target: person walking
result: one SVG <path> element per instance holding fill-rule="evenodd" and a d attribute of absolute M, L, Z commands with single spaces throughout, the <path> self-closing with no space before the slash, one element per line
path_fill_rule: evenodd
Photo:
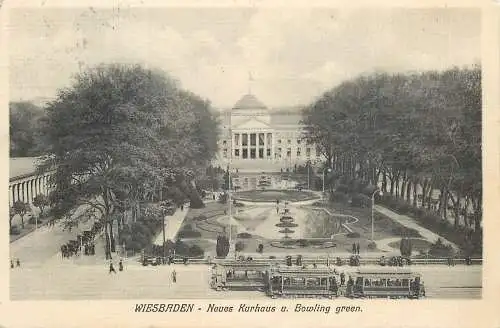
<path fill-rule="evenodd" d="M 109 270 L 109 274 L 113 273 L 112 272 L 116 274 L 116 272 L 113 265 L 113 262 L 110 261 Z"/>
<path fill-rule="evenodd" d="M 16 263 L 16 267 L 20 267 L 21 265 L 19 258 L 17 258 Z"/>
<path fill-rule="evenodd" d="M 176 273 L 175 268 L 172 272 L 172 282 L 175 283 L 176 283 L 177 274 Z"/>
<path fill-rule="evenodd" d="M 12 259 L 10 261 L 10 266 L 12 270 L 14 267 L 14 263 Z"/>
<path fill-rule="evenodd" d="M 120 272 L 123 271 L 123 263 L 122 259 L 120 259 L 119 264 L 119 270 Z"/>

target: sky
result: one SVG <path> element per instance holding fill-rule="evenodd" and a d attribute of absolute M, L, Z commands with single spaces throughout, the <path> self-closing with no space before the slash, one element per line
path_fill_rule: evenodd
<path fill-rule="evenodd" d="M 403 72 L 471 65 L 480 61 L 481 12 L 476 9 L 407 9 L 385 8 L 372 9 L 296 8 L 177 8 L 95 9 L 91 7 L 74 9 L 24 8 L 11 9 L 8 25 L 9 37 L 9 74 L 11 101 L 53 98 L 59 88 L 71 86 L 71 76 L 88 67 L 111 62 L 137 63 L 163 70 L 178 80 L 182 87 L 210 100 L 216 108 L 229 108 L 249 90 L 270 107 L 297 106 L 309 103 L 344 80 L 375 71 Z"/>

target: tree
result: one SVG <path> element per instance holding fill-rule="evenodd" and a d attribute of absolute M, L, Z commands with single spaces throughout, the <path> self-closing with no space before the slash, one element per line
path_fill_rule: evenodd
<path fill-rule="evenodd" d="M 10 157 L 25 157 L 42 155 L 45 149 L 43 145 L 43 140 L 40 134 L 40 120 L 44 117 L 44 113 L 42 109 L 30 102 L 9 102 L 10 148 Z"/>
<path fill-rule="evenodd" d="M 36 196 L 35 197 L 33 200 L 33 204 L 34 206 L 39 208 L 40 210 L 40 217 L 42 217 L 43 216 L 45 207 L 49 205 L 49 201 L 48 197 L 42 194 L 40 194 Z"/>
<path fill-rule="evenodd" d="M 9 231 L 12 231 L 12 223 L 14 216 L 15 218 L 16 213 L 15 209 L 13 206 L 9 208 Z"/>
<path fill-rule="evenodd" d="M 386 198 L 391 196 L 427 213 L 433 211 L 443 224 L 448 220 L 450 209 L 454 216 L 454 225 L 456 230 L 477 241 L 481 239 L 482 198 L 481 121 L 482 113 L 481 66 L 475 65 L 470 67 L 406 74 L 389 74 L 381 72 L 362 76 L 344 82 L 323 94 L 320 98 L 305 109 L 303 122 L 306 126 L 306 140 L 319 146 L 326 159 L 325 166 L 332 168 L 342 176 L 345 185 L 355 181 L 374 186 L 380 182 Z M 463 232 L 459 226 L 461 219 L 467 231 Z M 436 189 L 440 193 L 437 201 L 433 199 Z"/>
<path fill-rule="evenodd" d="M 27 213 L 29 210 L 29 204 L 21 201 L 16 201 L 15 203 L 14 201 L 13 207 L 14 213 L 20 216 L 21 218 L 21 225 L 24 230 L 24 217 Z"/>
<path fill-rule="evenodd" d="M 228 255 L 230 247 L 229 240 L 227 237 L 222 235 L 217 237 L 216 249 L 216 253 L 217 257 L 225 258 Z"/>

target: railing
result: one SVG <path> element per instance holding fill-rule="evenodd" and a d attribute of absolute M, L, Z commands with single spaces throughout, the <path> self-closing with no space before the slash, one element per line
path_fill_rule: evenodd
<path fill-rule="evenodd" d="M 431 258 L 427 259 L 423 258 L 411 259 L 411 265 L 449 265 L 449 260 L 446 258 Z M 312 258 L 302 257 L 302 265 L 325 265 L 336 266 L 336 258 Z M 253 266 L 260 265 L 286 265 L 286 259 L 284 258 L 277 258 L 273 259 L 267 258 L 253 258 L 251 261 L 247 262 Z M 224 259 L 204 258 L 188 258 L 187 264 L 201 264 L 208 265 L 206 264 L 227 263 L 233 259 L 228 258 Z M 359 260 L 360 266 L 365 265 L 379 265 L 379 258 L 360 258 Z M 484 259 L 480 258 L 471 259 L 471 265 L 482 265 Z M 453 259 L 453 264 L 458 265 L 465 265 L 466 263 L 465 259 L 460 258 L 458 259 Z M 340 257 L 344 266 L 349 266 L 349 257 Z M 176 264 L 183 264 L 185 259 L 175 257 L 174 262 Z M 238 261 L 238 263 L 244 264 L 246 261 Z M 292 261 L 292 265 L 296 265 L 296 261 Z"/>

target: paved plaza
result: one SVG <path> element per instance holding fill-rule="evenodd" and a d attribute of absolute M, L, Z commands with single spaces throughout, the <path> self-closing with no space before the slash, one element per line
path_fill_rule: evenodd
<path fill-rule="evenodd" d="M 108 274 L 108 268 L 105 263 L 90 265 L 76 265 L 70 262 L 65 263 L 61 261 L 58 265 L 29 265 L 11 270 L 11 300 L 88 300 L 111 299 L 230 299 L 263 299 L 267 298 L 264 294 L 257 291 L 230 291 L 218 292 L 209 288 L 210 270 L 209 265 L 178 265 L 154 267 L 144 267 L 134 262 L 125 263 L 125 270 L 116 274 Z M 413 266 L 413 270 L 422 274 L 426 288 L 426 297 L 432 299 L 437 298 L 441 299 L 460 298 L 475 299 L 481 297 L 482 266 L 459 266 L 449 267 L 440 265 Z M 173 283 L 171 279 L 171 273 L 174 268 L 177 273 L 177 282 Z M 350 267 L 341 267 L 337 270 L 355 270 Z"/>

